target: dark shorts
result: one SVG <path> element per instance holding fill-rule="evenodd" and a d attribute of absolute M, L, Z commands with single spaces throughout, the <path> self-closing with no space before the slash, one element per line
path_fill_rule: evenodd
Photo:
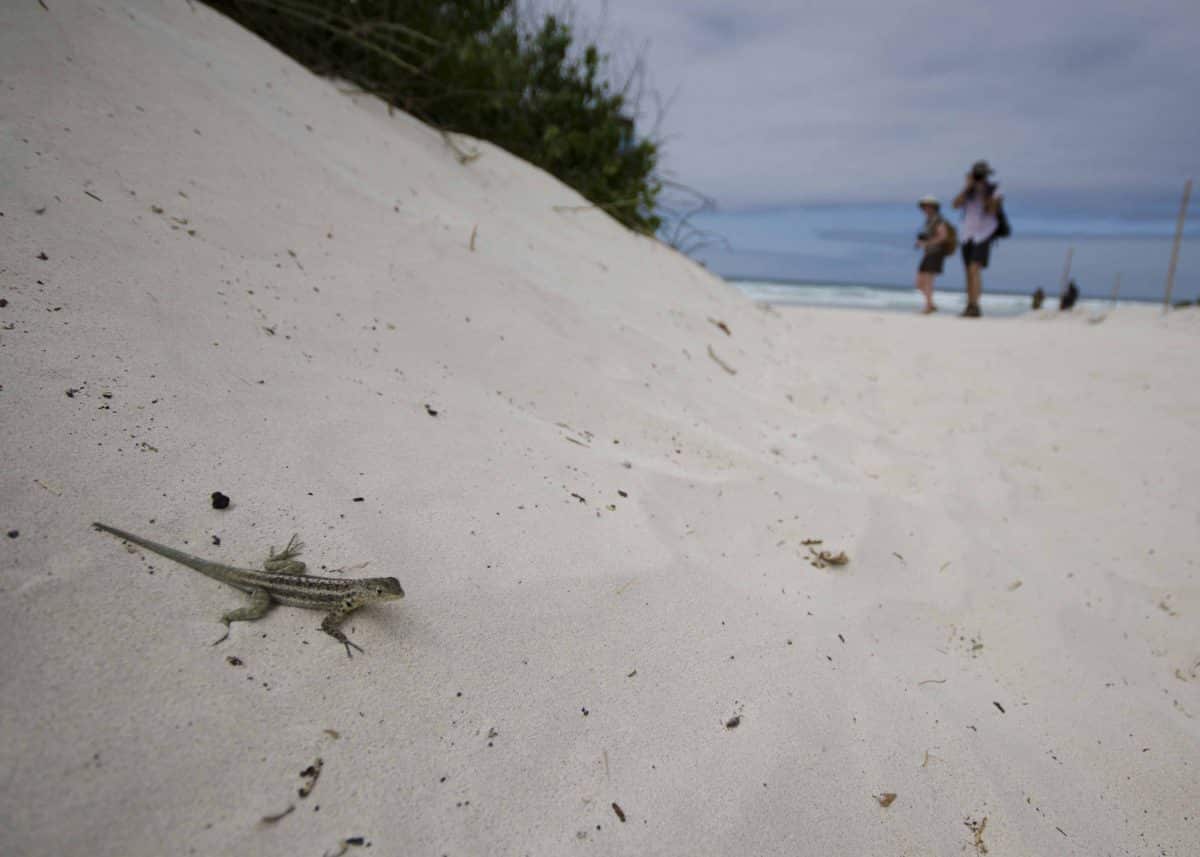
<path fill-rule="evenodd" d="M 971 240 L 962 244 L 961 249 L 964 265 L 969 265 L 972 263 L 978 263 L 982 269 L 988 266 L 991 240 L 980 243 Z"/>
<path fill-rule="evenodd" d="M 937 251 L 932 251 L 926 253 L 922 259 L 918 271 L 922 273 L 942 274 L 943 270 L 944 261 L 946 257 L 944 253 Z"/>

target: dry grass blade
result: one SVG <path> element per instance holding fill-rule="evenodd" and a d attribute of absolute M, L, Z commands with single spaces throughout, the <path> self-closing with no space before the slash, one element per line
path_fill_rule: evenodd
<path fill-rule="evenodd" d="M 331 23 L 329 18 L 323 18 L 278 0 L 240 0 L 240 2 L 268 9 L 283 15 L 294 18 L 331 34 L 351 41 L 364 50 L 411 74 L 418 75 L 422 73 L 419 67 L 400 58 L 395 52 L 381 47 L 370 40 L 356 35 L 351 29 Z"/>
<path fill-rule="evenodd" d="M 737 375 L 737 370 L 732 367 L 717 356 L 710 344 L 707 348 L 707 352 L 711 359 L 715 362 L 726 372 L 731 375 Z"/>

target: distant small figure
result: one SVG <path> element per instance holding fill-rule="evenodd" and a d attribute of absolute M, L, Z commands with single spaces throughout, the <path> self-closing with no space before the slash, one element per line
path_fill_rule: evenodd
<path fill-rule="evenodd" d="M 1038 287 L 1032 297 L 1032 309 L 1037 310 L 1041 308 L 1045 299 L 1045 291 L 1040 287 Z"/>
<path fill-rule="evenodd" d="M 1067 288 L 1060 299 L 1060 311 L 1070 310 L 1075 304 L 1079 295 L 1079 290 L 1074 280 L 1070 280 Z"/>
<path fill-rule="evenodd" d="M 937 309 L 933 299 L 934 283 L 936 276 L 942 273 L 945 258 L 956 250 L 957 236 L 953 227 L 940 216 L 940 202 L 933 195 L 927 195 L 918 200 L 918 206 L 925 216 L 925 222 L 917 237 L 915 247 L 925 250 L 916 277 L 916 287 L 926 299 L 923 314 L 935 313 Z"/>
<path fill-rule="evenodd" d="M 963 210 L 962 235 L 962 256 L 966 273 L 967 304 L 962 316 L 977 317 L 981 316 L 980 303 L 982 291 L 982 270 L 988 266 L 991 245 L 995 239 L 1010 234 L 1006 218 L 1001 214 L 1003 197 L 997 184 L 988 179 L 995 172 L 986 161 L 980 160 L 975 163 L 967 174 L 963 189 L 952 202 L 954 208 Z"/>

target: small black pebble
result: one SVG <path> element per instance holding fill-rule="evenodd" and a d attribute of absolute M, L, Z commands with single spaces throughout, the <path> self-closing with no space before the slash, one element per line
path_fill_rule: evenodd
<path fill-rule="evenodd" d="M 229 507 L 230 503 L 230 498 L 221 492 L 217 491 L 212 493 L 211 497 L 213 509 L 225 509 Z"/>
<path fill-rule="evenodd" d="M 354 502 L 364 502 L 365 498 L 361 496 L 352 498 L 353 503 Z"/>
<path fill-rule="evenodd" d="M 70 388 L 65 391 L 68 398 L 73 398 L 78 390 L 75 388 Z"/>
<path fill-rule="evenodd" d="M 212 544 L 215 546 L 220 546 L 221 540 L 219 536 L 214 535 L 212 538 Z"/>
<path fill-rule="evenodd" d="M 427 413 L 432 417 L 438 417 L 438 411 L 432 408 L 430 405 L 426 404 L 425 407 Z"/>
<path fill-rule="evenodd" d="M 235 656 L 227 656 L 226 660 L 230 665 L 235 667 L 243 665 L 243 661 L 239 658 Z"/>
<path fill-rule="evenodd" d="M 732 729 L 737 728 L 740 724 L 740 715 L 736 715 L 731 718 L 724 724 L 726 729 Z"/>
<path fill-rule="evenodd" d="M 16 539 L 19 535 L 19 531 L 15 529 L 7 531 L 7 536 L 12 539 Z"/>
<path fill-rule="evenodd" d="M 589 710 L 585 707 L 581 708 L 582 715 L 586 717 L 590 714 Z"/>
<path fill-rule="evenodd" d="M 7 306 L 9 301 L 5 298 L 0 298 L 0 308 L 8 307 Z"/>
<path fill-rule="evenodd" d="M 623 498 L 627 498 L 628 497 L 628 493 L 626 491 L 622 490 L 618 490 L 618 495 Z"/>
<path fill-rule="evenodd" d="M 49 258 L 45 252 L 40 252 L 36 258 L 43 261 L 48 261 Z"/>
<path fill-rule="evenodd" d="M 346 844 L 350 845 L 359 846 L 363 845 L 365 840 L 364 837 L 357 836 L 355 837 L 351 837 L 344 840 Z"/>
<path fill-rule="evenodd" d="M 994 701 L 993 703 L 1001 713 L 1006 713 L 1004 707 L 998 702 Z"/>

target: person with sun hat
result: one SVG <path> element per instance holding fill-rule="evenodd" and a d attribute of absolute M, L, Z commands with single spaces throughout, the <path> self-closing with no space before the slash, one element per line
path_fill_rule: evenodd
<path fill-rule="evenodd" d="M 918 206 L 925 216 L 925 222 L 921 231 L 917 237 L 916 246 L 924 251 L 916 277 L 916 287 L 924 297 L 925 305 L 922 312 L 926 314 L 938 311 L 933 299 L 934 283 L 936 276 L 942 273 L 946 256 L 953 252 L 953 228 L 940 216 L 940 203 L 937 198 L 931 195 L 925 195 L 918 202 Z"/>

